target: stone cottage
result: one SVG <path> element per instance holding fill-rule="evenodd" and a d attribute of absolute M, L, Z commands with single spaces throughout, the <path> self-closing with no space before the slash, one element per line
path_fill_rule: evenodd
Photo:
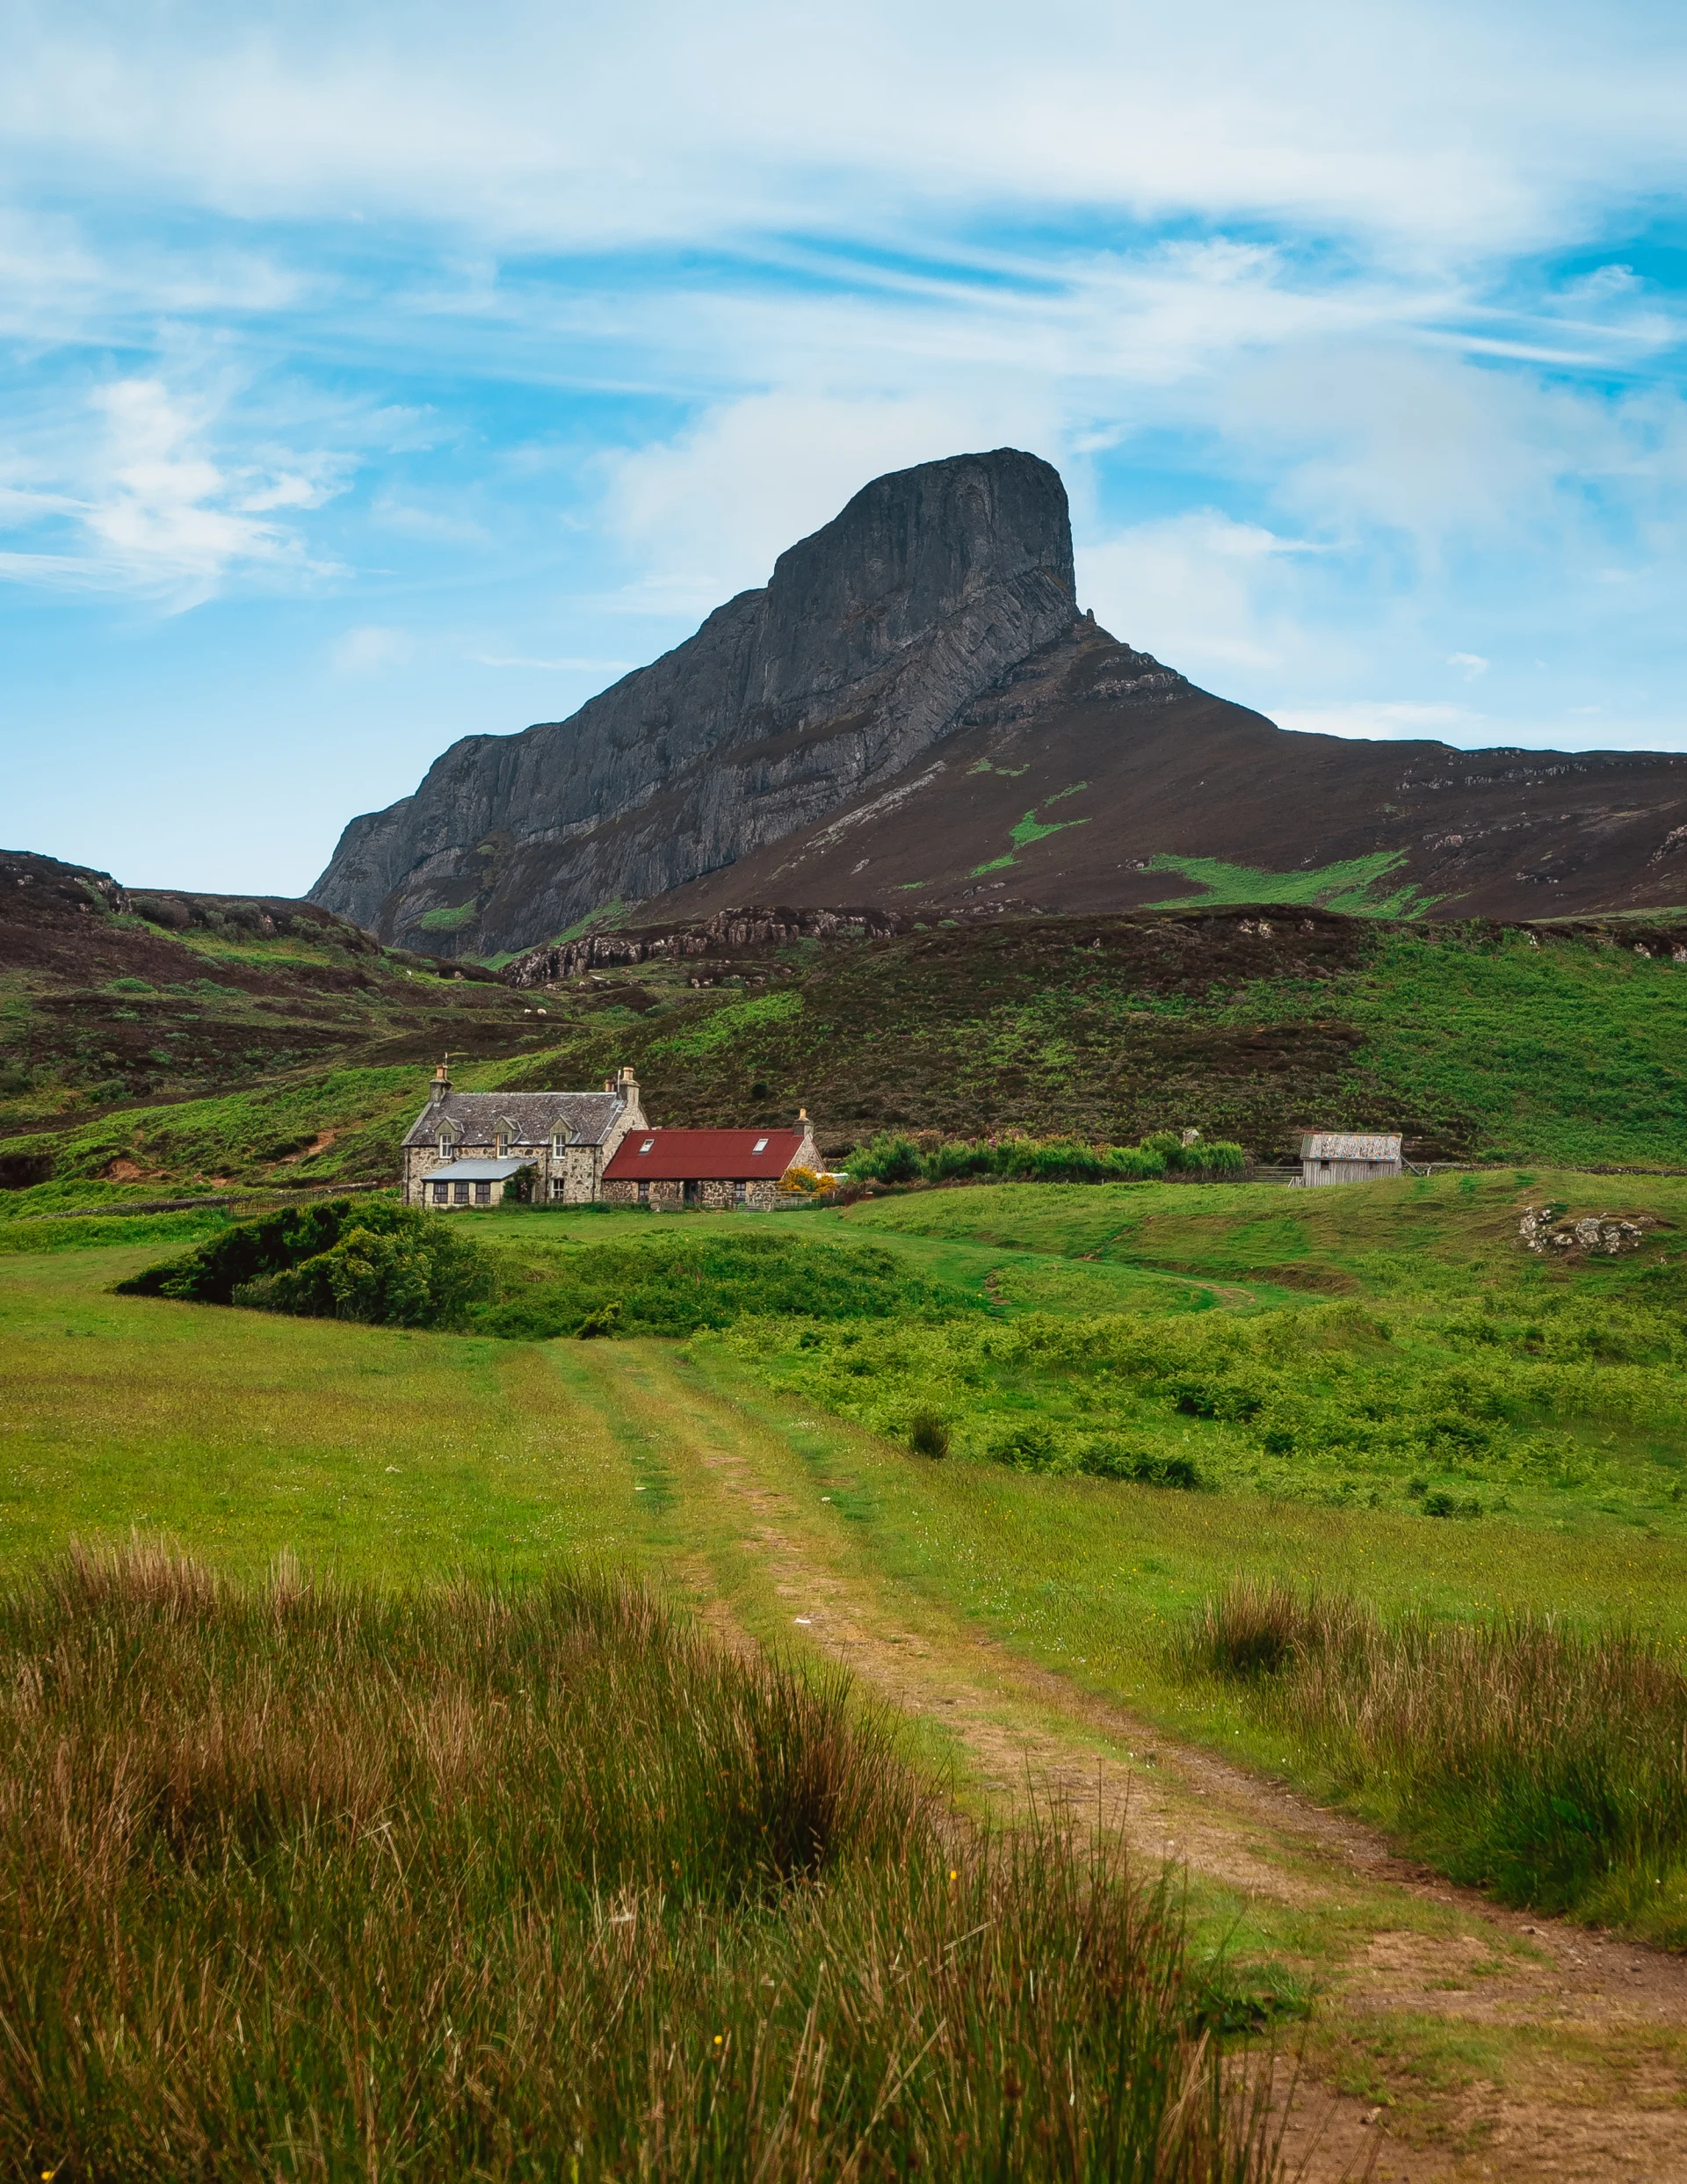
<path fill-rule="evenodd" d="M 822 1160 L 806 1110 L 801 1110 L 796 1128 L 629 1129 L 604 1170 L 602 1197 L 610 1203 L 644 1204 L 669 1211 L 686 1205 L 717 1209 L 770 1208 L 778 1202 L 780 1179 L 794 1168 L 820 1172 Z"/>
<path fill-rule="evenodd" d="M 601 1092 L 511 1092 L 467 1093 L 453 1091 L 446 1065 L 441 1063 L 431 1086 L 429 1102 L 402 1142 L 403 1202 L 440 1208 L 496 1205 L 519 1177 L 524 1195 L 537 1202 L 584 1205 L 600 1197 L 605 1169 L 629 1130 L 646 1131 L 638 1085 L 630 1068 L 622 1067 Z"/>

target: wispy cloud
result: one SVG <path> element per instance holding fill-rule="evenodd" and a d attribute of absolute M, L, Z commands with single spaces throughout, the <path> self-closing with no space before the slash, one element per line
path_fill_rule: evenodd
<path fill-rule="evenodd" d="M 56 589 L 141 593 L 184 609 L 211 596 L 232 570 L 297 579 L 329 574 L 330 565 L 313 561 L 298 533 L 279 518 L 319 508 L 344 487 L 346 463 L 332 455 L 247 447 L 235 461 L 214 453 L 214 420 L 204 406 L 179 397 L 156 376 L 111 379 L 87 390 L 80 417 L 37 434 L 33 447 L 11 451 L 14 475 L 54 469 L 71 473 L 49 490 L 13 483 L 0 498 L 0 527 L 17 534 L 45 526 L 52 534 L 69 533 L 76 549 L 8 548 L 0 571 L 12 581 Z"/>

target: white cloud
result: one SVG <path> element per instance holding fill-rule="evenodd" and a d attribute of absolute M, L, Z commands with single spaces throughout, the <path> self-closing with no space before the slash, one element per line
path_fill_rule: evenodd
<path fill-rule="evenodd" d="M 14 475 L 58 470 L 53 489 L 13 485 L 0 499 L 0 528 L 21 531 L 50 519 L 74 536 L 77 551 L 9 549 L 0 559 L 0 575 L 44 588 L 131 592 L 154 597 L 177 611 L 209 599 L 236 569 L 298 578 L 326 572 L 309 557 L 299 533 L 270 519 L 279 512 L 314 510 L 342 489 L 345 464 L 333 457 L 283 454 L 229 463 L 213 453 L 211 406 L 176 395 L 158 377 L 136 376 L 110 381 L 91 389 L 79 417 L 58 419 L 50 432 L 37 432 L 32 446 L 7 451 Z"/>
<path fill-rule="evenodd" d="M 641 663 L 619 660 L 578 657 L 542 658 L 521 657 L 492 656 L 479 653 L 470 656 L 476 664 L 497 669 L 512 669 L 621 675 L 627 673 Z"/>
<path fill-rule="evenodd" d="M 706 612 L 738 591 L 764 584 L 779 552 L 831 519 L 862 485 L 887 470 L 1009 441 L 1036 445 L 1040 401 L 968 403 L 963 390 L 949 403 L 933 393 L 899 400 L 791 392 L 749 396 L 711 410 L 689 432 L 611 460 L 605 512 L 607 526 L 648 572 L 615 602 L 630 612 Z"/>
<path fill-rule="evenodd" d="M 1238 667 L 1282 668 L 1304 643 L 1285 611 L 1288 594 L 1281 577 L 1284 559 L 1317 550 L 1256 525 L 1240 523 L 1211 508 L 1141 524 L 1079 549 L 1076 558 L 1080 598 L 1115 635 L 1199 679 Z"/>
<path fill-rule="evenodd" d="M 409 632 L 400 628 L 365 624 L 347 630 L 334 644 L 330 657 L 335 671 L 344 675 L 372 675 L 409 664 L 415 654 L 415 640 Z"/>
<path fill-rule="evenodd" d="M 1448 656 L 1446 664 L 1460 670 L 1466 681 L 1472 681 L 1487 673 L 1491 664 L 1488 659 L 1480 655 L 1466 651 L 1455 651 Z"/>
<path fill-rule="evenodd" d="M 1676 19 L 1629 0 L 1589 13 L 1499 0 L 1478 11 L 1442 0 L 1382 0 L 1364 10 L 1295 0 L 1267 11 L 1231 0 L 1191 11 L 1053 0 L 1032 14 L 1003 0 L 860 1 L 848 21 L 738 0 L 700 12 L 675 0 L 650 0 L 636 18 L 516 0 L 491 18 L 434 1 L 349 11 L 318 0 L 233 11 L 192 0 L 162 13 L 98 0 L 74 11 L 18 0 L 0 53 L 0 133 L 18 157 L 101 167 L 244 218 L 262 214 L 426 218 L 487 237 L 588 245 L 727 235 L 763 227 L 773 205 L 783 233 L 839 225 L 842 204 L 871 205 L 887 231 L 909 214 L 971 201 L 1304 220 L 1338 232 L 1382 234 L 1415 250 L 1523 248 L 1564 230 L 1589 204 L 1667 192 L 1682 179 L 1683 40 Z"/>

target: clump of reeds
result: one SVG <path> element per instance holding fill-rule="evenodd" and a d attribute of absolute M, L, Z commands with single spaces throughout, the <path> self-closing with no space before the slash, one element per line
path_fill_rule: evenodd
<path fill-rule="evenodd" d="M 996 1839 L 959 1832 L 843 1683 L 725 1654 L 683 1628 L 636 1585 L 574 1573 L 521 1592 L 478 1582 L 403 1596 L 315 1583 L 286 1563 L 261 1586 L 234 1585 L 159 1549 L 69 1556 L 0 1600 L 0 2154 L 9 2169 L 91 2177 L 847 2179 L 923 2175 L 1244 2184 L 1272 2171 L 1263 2111 L 1220 2061 L 1168 1900 L 1132 1885 L 1111 1851 L 1055 1825 Z"/>
<path fill-rule="evenodd" d="M 1458 1623 L 1412 1613 L 1388 1625 L 1352 1598 L 1244 1581 L 1206 1605 L 1176 1640 L 1176 1663 L 1185 1674 L 1220 1678 L 1247 1691 L 1249 1703 L 1314 1754 L 1338 1783 L 1355 1792 L 1452 1877 L 1493 1888 L 1504 1900 L 1623 1923 L 1661 1940 L 1687 1941 L 1681 1905 L 1687 1860 L 1687 1677 L 1677 1652 L 1627 1630 L 1578 1631 L 1549 1616 L 1517 1611 Z"/>

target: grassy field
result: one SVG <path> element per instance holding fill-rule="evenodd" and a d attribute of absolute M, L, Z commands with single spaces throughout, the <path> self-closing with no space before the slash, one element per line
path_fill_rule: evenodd
<path fill-rule="evenodd" d="M 223 1229 L 214 1213 L 7 1223 L 0 1252 L 0 1571 L 23 1589 L 70 1542 L 167 1535 L 216 1571 L 256 1582 L 286 1553 L 341 1585 L 503 1585 L 520 1599 L 582 1556 L 625 1569 L 782 1658 L 806 1659 L 837 1602 L 887 1663 L 923 1648 L 935 1698 L 904 1748 L 981 1811 L 1003 1794 L 986 1757 L 1002 1721 L 1068 1723 L 1092 1701 L 1370 1816 L 1452 1870 L 1484 1876 L 1443 1833 L 1381 1723 L 1359 1745 L 1294 1685 L 1229 1674 L 1191 1657 L 1190 1632 L 1240 1585 L 1357 1607 L 1387 1648 L 1416 1628 L 1485 1642 L 1498 1616 L 1550 1616 L 1570 1636 L 1633 1631 L 1676 1690 L 1687 1631 L 1677 1244 L 1687 1180 L 1580 1176 L 1539 1169 L 1307 1194 L 1245 1186 L 1004 1186 L 942 1190 L 770 1216 L 514 1213 L 460 1217 L 513 1284 L 581 1299 L 678 1289 L 686 1302 L 732 1295 L 730 1254 L 765 1238 L 780 1255 L 781 1312 L 662 1336 L 581 1342 L 407 1331 L 112 1294 L 115 1281 Z M 1377 1933 L 1465 1931 L 1394 1893 L 1336 1889 L 1299 1852 L 1280 1854 L 1281 1888 L 1200 1881 L 1191 1899 L 1200 1960 L 1227 1947 L 1238 1992 L 1293 1999 L 1347 1978 Z M 1340 2018 L 1317 2020 L 1331 2081 L 1401 2101 L 1524 2064 L 1526 2043 Z M 1557 1896 L 1676 1948 L 1687 1943 L 1687 1865 L 1675 1839 L 1652 1842 L 1645 1902 L 1595 1871 Z M 1536 1259 L 1518 1239 L 1520 1209 L 1537 1205 L 1636 1216 L 1642 1248 L 1614 1260 Z M 1195 1491 L 1085 1473 L 1089 1442 L 1190 1459 Z M 824 1277 L 807 1301 L 786 1261 L 860 1256 L 859 1288 Z M 917 1411 L 939 1413 L 952 1452 L 940 1462 L 911 1451 Z M 988 1665 L 992 1682 L 963 1736 L 947 1697 Z M 837 1295 L 873 1300 L 868 1317 L 826 1317 Z"/>

